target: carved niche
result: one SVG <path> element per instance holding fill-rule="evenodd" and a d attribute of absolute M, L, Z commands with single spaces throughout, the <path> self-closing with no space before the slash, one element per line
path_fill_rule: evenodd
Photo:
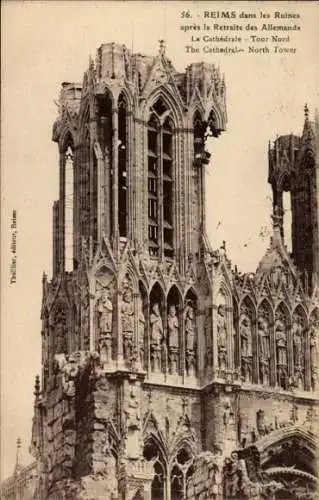
<path fill-rule="evenodd" d="M 122 339 L 123 357 L 126 362 L 131 362 L 133 358 L 134 354 L 134 310 L 133 287 L 132 282 L 129 276 L 127 274 L 122 285 L 122 293 L 120 310 L 121 316 L 122 335 Z"/>
<path fill-rule="evenodd" d="M 304 377 L 305 359 L 304 354 L 305 348 L 304 329 L 305 327 L 303 319 L 301 315 L 297 313 L 293 314 L 291 331 L 293 344 L 293 351 L 294 373 L 294 380 L 295 386 L 302 390 L 304 389 Z"/>
<path fill-rule="evenodd" d="M 282 311 L 277 311 L 275 315 L 275 340 L 276 344 L 277 376 L 277 384 L 284 389 L 287 389 L 288 385 L 288 378 L 287 365 L 288 361 L 287 352 L 287 320 L 285 316 Z"/>
<path fill-rule="evenodd" d="M 54 354 L 64 354 L 67 352 L 68 332 L 68 317 L 66 309 L 63 307 L 59 307 L 56 311 L 54 315 L 53 321 L 54 337 Z"/>
<path fill-rule="evenodd" d="M 240 310 L 239 327 L 240 352 L 241 354 L 241 373 L 243 381 L 248 382 L 252 382 L 252 313 L 251 309 L 245 305 L 242 305 Z"/>
<path fill-rule="evenodd" d="M 258 351 L 259 359 L 259 379 L 262 385 L 268 385 L 270 380 L 270 314 L 268 308 L 264 304 L 258 309 L 257 322 Z"/>
<path fill-rule="evenodd" d="M 151 347 L 152 367 L 152 371 L 157 372 L 161 370 L 161 345 L 164 338 L 164 332 L 163 323 L 159 306 L 159 302 L 155 302 L 151 304 L 150 323 L 150 327 Z"/>
<path fill-rule="evenodd" d="M 100 356 L 101 365 L 109 363 L 112 359 L 113 349 L 113 338 L 112 334 L 113 328 L 114 304 L 115 288 L 115 280 L 111 273 L 106 270 L 101 270 L 96 279 L 95 310 L 96 325 L 95 326 L 97 334 L 96 337 L 96 346 Z"/>
<path fill-rule="evenodd" d="M 143 301 L 141 297 L 139 297 L 138 304 L 138 359 L 141 367 L 143 370 L 145 363 L 145 331 L 146 321 L 143 308 Z"/>
<path fill-rule="evenodd" d="M 189 300 L 186 306 L 185 311 L 185 348 L 186 367 L 187 375 L 193 375 L 196 370 L 196 314 L 193 305 L 192 301 Z"/>
<path fill-rule="evenodd" d="M 218 363 L 220 375 L 226 370 L 228 366 L 227 357 L 227 323 L 226 308 L 225 304 L 219 304 L 217 312 L 217 339 L 218 359 Z"/>

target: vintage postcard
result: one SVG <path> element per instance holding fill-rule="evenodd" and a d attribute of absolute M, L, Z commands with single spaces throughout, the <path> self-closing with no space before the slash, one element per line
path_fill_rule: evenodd
<path fill-rule="evenodd" d="M 318 499 L 318 457 L 319 229 L 319 3 L 308 1 L 7 1 L 2 2 L 1 295 L 1 495 L 2 499 L 205 500 Z"/>

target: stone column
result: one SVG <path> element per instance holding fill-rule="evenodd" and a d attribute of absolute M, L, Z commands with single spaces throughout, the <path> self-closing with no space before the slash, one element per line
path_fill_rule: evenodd
<path fill-rule="evenodd" d="M 112 232 L 113 250 L 117 248 L 119 236 L 118 221 L 118 119 L 117 96 L 113 95 L 112 114 L 112 125 L 113 129 L 112 148 L 112 204 L 113 202 L 112 211 Z"/>

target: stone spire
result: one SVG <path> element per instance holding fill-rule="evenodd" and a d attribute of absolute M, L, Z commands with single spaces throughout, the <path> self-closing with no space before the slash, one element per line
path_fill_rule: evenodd
<path fill-rule="evenodd" d="M 309 119 L 309 109 L 307 103 L 306 103 L 304 107 L 305 122 L 306 121 L 310 120 Z"/>
<path fill-rule="evenodd" d="M 161 39 L 160 41 L 159 39 L 159 55 L 164 56 L 165 54 L 166 48 L 166 44 L 165 40 Z"/>
<path fill-rule="evenodd" d="M 14 471 L 14 474 L 18 474 L 21 471 L 22 467 L 20 461 L 20 450 L 22 442 L 20 437 L 18 437 L 16 443 L 16 459 Z"/>

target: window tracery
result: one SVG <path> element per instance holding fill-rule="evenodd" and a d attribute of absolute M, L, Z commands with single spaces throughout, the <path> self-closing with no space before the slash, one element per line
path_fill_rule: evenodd
<path fill-rule="evenodd" d="M 163 255 L 166 257 L 173 257 L 174 253 L 174 242 L 173 238 L 174 234 L 173 207 L 174 202 L 173 197 L 173 124 L 169 116 L 170 111 L 160 97 L 154 105 L 148 124 L 148 230 L 149 252 L 151 256 L 156 256 Z"/>

